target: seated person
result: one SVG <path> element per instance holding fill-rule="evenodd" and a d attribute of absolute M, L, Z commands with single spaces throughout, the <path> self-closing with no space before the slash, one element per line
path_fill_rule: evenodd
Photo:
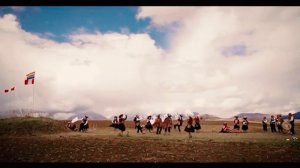
<path fill-rule="evenodd" d="M 224 122 L 223 126 L 220 132 L 221 133 L 230 133 L 231 132 L 230 127 L 226 124 L 228 123 Z"/>
<path fill-rule="evenodd" d="M 78 130 L 76 128 L 76 124 L 69 122 L 68 122 L 66 126 L 68 128 L 73 131 L 74 131 Z"/>

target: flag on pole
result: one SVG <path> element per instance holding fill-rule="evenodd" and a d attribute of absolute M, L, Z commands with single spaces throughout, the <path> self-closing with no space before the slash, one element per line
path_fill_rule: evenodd
<path fill-rule="evenodd" d="M 27 79 L 33 79 L 35 76 L 35 72 L 32 72 L 26 75 L 27 77 Z"/>
<path fill-rule="evenodd" d="M 32 72 L 28 74 L 27 73 L 26 78 L 24 82 L 25 85 L 28 85 L 31 80 L 31 84 L 34 84 L 35 72 Z"/>

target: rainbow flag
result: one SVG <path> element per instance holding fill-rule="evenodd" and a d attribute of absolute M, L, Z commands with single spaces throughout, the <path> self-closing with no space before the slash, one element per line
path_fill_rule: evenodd
<path fill-rule="evenodd" d="M 30 79 L 34 79 L 35 77 L 35 72 L 32 72 L 26 75 L 27 76 L 27 80 Z"/>
<path fill-rule="evenodd" d="M 29 84 L 29 81 L 31 81 L 31 84 L 34 84 L 35 72 L 30 72 L 32 73 L 28 73 L 26 76 L 26 80 L 25 78 L 24 84 L 27 85 Z"/>

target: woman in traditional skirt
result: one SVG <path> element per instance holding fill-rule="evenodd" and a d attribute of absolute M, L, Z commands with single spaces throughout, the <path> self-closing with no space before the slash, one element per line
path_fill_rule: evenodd
<path fill-rule="evenodd" d="M 117 116 L 114 116 L 114 120 L 113 118 L 112 122 L 113 123 L 109 126 L 112 127 L 116 130 L 118 127 L 118 120 Z"/>
<path fill-rule="evenodd" d="M 189 138 L 191 138 L 192 137 L 191 132 L 195 132 L 193 125 L 193 119 L 190 115 L 189 118 L 187 121 L 187 126 L 185 127 L 185 131 L 189 133 Z"/>
<path fill-rule="evenodd" d="M 248 123 L 247 117 L 244 117 L 243 119 L 242 126 L 242 130 L 245 132 L 247 132 L 248 128 L 249 121 Z"/>
<path fill-rule="evenodd" d="M 153 127 L 151 123 L 152 117 L 153 116 L 148 116 L 147 118 L 147 122 L 145 126 L 146 130 L 147 128 L 150 133 L 153 129 Z"/>
<path fill-rule="evenodd" d="M 234 129 L 240 130 L 240 122 L 237 115 L 236 117 L 235 115 L 234 124 Z"/>
<path fill-rule="evenodd" d="M 197 132 L 201 129 L 200 120 L 201 118 L 198 117 L 200 116 L 196 116 L 194 119 L 195 123 L 194 129 L 195 128 Z"/>
<path fill-rule="evenodd" d="M 126 118 L 127 120 L 127 115 L 125 115 L 121 114 L 119 117 L 118 129 L 121 130 L 122 135 L 123 133 L 126 129 L 125 125 L 124 125 Z"/>

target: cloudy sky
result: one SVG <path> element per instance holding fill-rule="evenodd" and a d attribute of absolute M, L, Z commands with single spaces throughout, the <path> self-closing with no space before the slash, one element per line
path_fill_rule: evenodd
<path fill-rule="evenodd" d="M 178 113 L 190 111 L 215 115 L 221 117 L 230 117 L 239 112 L 286 113 L 300 111 L 300 7 L 294 7 L 0 7 L 0 84 L 2 91 L 0 99 L 0 111 L 3 112 L 11 109 L 32 107 L 32 85 L 24 85 L 25 74 L 35 71 L 36 75 L 34 88 L 35 96 L 35 109 L 45 111 L 62 111 L 60 117 L 68 117 L 75 111 L 94 112 L 109 117 L 116 114 L 124 113 L 129 114 Z M 16 92 L 4 93 L 4 89 L 16 86 Z"/>

